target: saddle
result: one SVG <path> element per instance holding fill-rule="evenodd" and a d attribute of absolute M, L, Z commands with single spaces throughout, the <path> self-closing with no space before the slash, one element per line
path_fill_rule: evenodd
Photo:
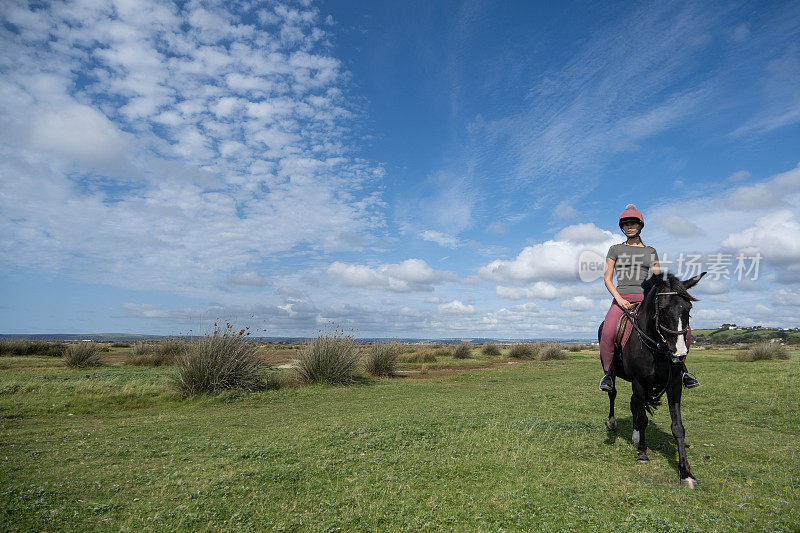
<path fill-rule="evenodd" d="M 615 352 L 620 352 L 629 339 L 633 326 L 627 314 L 623 314 L 618 321 L 614 337 L 614 344 Z M 641 302 L 632 302 L 633 307 L 628 311 L 634 318 L 638 312 L 638 308 Z"/>

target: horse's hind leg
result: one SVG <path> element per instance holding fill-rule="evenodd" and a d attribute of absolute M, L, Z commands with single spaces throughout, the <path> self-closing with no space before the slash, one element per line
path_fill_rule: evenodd
<path fill-rule="evenodd" d="M 648 420 L 645 405 L 639 398 L 644 397 L 638 395 L 636 391 L 642 388 L 638 383 L 634 382 L 632 384 L 634 391 L 632 395 L 630 404 L 633 420 L 633 428 L 632 440 L 633 444 L 637 446 L 638 452 L 637 460 L 640 462 L 648 462 L 649 458 L 646 452 L 646 446 L 645 431 L 648 424 Z"/>
<path fill-rule="evenodd" d="M 617 393 L 614 381 L 614 385 L 612 386 L 612 390 L 608 392 L 610 406 L 608 419 L 606 423 L 607 429 L 611 431 L 616 431 L 618 426 L 615 417 L 614 409 L 615 407 L 615 400 Z"/>

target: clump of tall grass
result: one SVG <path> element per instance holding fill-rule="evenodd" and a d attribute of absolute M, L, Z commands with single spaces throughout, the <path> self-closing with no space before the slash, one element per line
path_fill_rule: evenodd
<path fill-rule="evenodd" d="M 66 346 L 65 342 L 59 342 L 42 341 L 22 339 L 0 339 L 0 356 L 21 356 L 38 355 L 56 357 L 61 357 Z"/>
<path fill-rule="evenodd" d="M 495 343 L 490 341 L 483 344 L 481 351 L 483 355 L 490 356 L 498 356 L 501 352 L 500 347 Z"/>
<path fill-rule="evenodd" d="M 749 362 L 761 360 L 781 359 L 785 360 L 791 358 L 785 346 L 778 342 L 763 342 L 755 345 L 745 351 L 737 353 L 736 360 Z"/>
<path fill-rule="evenodd" d="M 110 345 L 111 348 L 127 348 L 131 347 L 131 343 L 129 342 L 112 342 Z"/>
<path fill-rule="evenodd" d="M 538 347 L 532 344 L 526 343 L 515 343 L 510 347 L 508 355 L 509 357 L 517 359 L 533 359 L 537 355 Z"/>
<path fill-rule="evenodd" d="M 396 342 L 390 343 L 377 343 L 372 345 L 368 348 L 366 353 L 365 368 L 368 373 L 377 376 L 393 376 L 396 372 L 398 357 L 403 348 Z"/>
<path fill-rule="evenodd" d="M 186 350 L 190 348 L 189 344 L 178 339 L 167 339 L 158 343 L 140 341 L 133 344 L 131 352 L 131 356 L 126 362 L 126 364 L 141 366 L 157 366 L 174 364 L 178 357 L 182 355 Z"/>
<path fill-rule="evenodd" d="M 332 333 L 321 334 L 307 345 L 305 349 L 300 354 L 296 368 L 298 379 L 304 383 L 317 383 L 346 384 L 354 382 L 358 374 L 359 358 L 359 350 L 352 337 L 345 335 L 340 330 Z"/>
<path fill-rule="evenodd" d="M 428 349 L 422 349 L 411 353 L 407 353 L 399 355 L 399 361 L 407 363 L 429 363 L 436 362 L 437 358 L 434 350 Z"/>
<path fill-rule="evenodd" d="M 202 393 L 236 389 L 252 391 L 265 389 L 266 383 L 262 372 L 263 364 L 256 354 L 256 345 L 248 341 L 246 330 L 234 331 L 231 325 L 227 324 L 225 328 L 221 328 L 215 324 L 213 331 L 190 344 L 175 357 L 176 374 L 174 380 L 175 385 L 183 395 L 190 396 Z"/>
<path fill-rule="evenodd" d="M 455 359 L 466 359 L 471 357 L 472 345 L 468 343 L 464 342 L 454 347 L 452 353 L 452 357 Z"/>
<path fill-rule="evenodd" d="M 80 368 L 98 366 L 103 364 L 101 353 L 101 346 L 95 342 L 79 342 L 73 343 L 66 346 L 63 351 L 62 357 L 67 366 L 75 368 Z"/>
<path fill-rule="evenodd" d="M 552 360 L 561 360 L 566 359 L 566 354 L 564 350 L 562 345 L 555 343 L 549 343 L 540 347 L 538 354 L 539 359 L 543 361 Z"/>

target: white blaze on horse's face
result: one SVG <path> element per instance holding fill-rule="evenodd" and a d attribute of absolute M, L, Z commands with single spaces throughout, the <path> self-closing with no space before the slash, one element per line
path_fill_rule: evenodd
<path fill-rule="evenodd" d="M 688 349 L 685 343 L 684 333 L 679 333 L 676 340 L 676 348 L 673 357 L 680 358 L 686 357 L 688 353 Z M 681 332 L 683 329 L 682 318 L 678 317 L 678 322 L 677 331 Z"/>

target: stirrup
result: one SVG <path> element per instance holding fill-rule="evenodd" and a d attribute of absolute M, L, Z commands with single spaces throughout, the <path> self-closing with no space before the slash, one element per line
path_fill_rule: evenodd
<path fill-rule="evenodd" d="M 613 390 L 614 386 L 612 374 L 608 373 L 607 372 L 601 380 L 598 387 L 600 391 L 609 392 Z"/>
<path fill-rule="evenodd" d="M 697 388 L 700 384 L 696 377 L 692 373 L 688 372 L 684 372 L 682 376 L 682 385 L 687 389 Z"/>

